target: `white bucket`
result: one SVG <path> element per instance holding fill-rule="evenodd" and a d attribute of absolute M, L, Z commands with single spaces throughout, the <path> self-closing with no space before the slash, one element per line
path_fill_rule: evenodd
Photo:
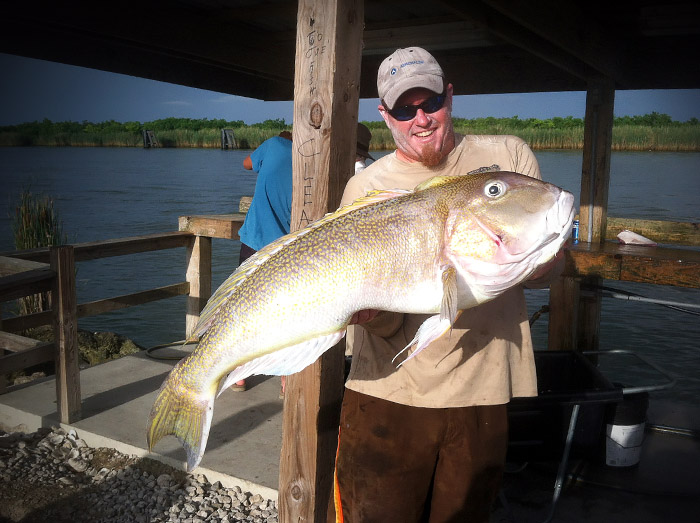
<path fill-rule="evenodd" d="M 609 413 L 609 418 L 606 424 L 606 464 L 615 467 L 627 467 L 639 464 L 645 428 L 646 417 L 648 405 L 648 392 L 623 395 L 622 401 L 614 405 L 613 409 Z"/>
<path fill-rule="evenodd" d="M 639 463 L 644 436 L 645 422 L 634 425 L 615 425 L 607 424 L 606 429 L 606 466 L 625 467 L 633 466 Z"/>

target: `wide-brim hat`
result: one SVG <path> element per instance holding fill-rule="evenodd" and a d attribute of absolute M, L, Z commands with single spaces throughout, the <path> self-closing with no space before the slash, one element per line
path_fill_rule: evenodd
<path fill-rule="evenodd" d="M 433 56 L 427 51 L 419 47 L 400 48 L 384 60 L 378 69 L 377 84 L 379 97 L 389 109 L 393 109 L 396 102 L 401 95 L 412 88 L 424 88 L 436 93 L 442 93 L 444 89 L 444 72 Z"/>

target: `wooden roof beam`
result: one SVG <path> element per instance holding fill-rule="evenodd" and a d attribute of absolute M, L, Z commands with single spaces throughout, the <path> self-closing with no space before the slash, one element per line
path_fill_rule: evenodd
<path fill-rule="evenodd" d="M 542 0 L 531 3 L 515 2 L 511 0 L 480 0 L 485 4 L 497 11 L 506 17 L 596 70 L 601 75 L 621 81 L 626 77 L 624 67 L 626 46 L 633 44 L 633 39 L 624 35 L 616 36 L 587 14 L 574 2 L 565 3 L 551 0 Z"/>
<path fill-rule="evenodd" d="M 91 40 L 102 47 L 106 44 L 116 49 L 165 56 L 185 61 L 203 63 L 217 68 L 234 70 L 246 74 L 260 76 L 270 81 L 285 81 L 292 85 L 294 57 L 294 34 L 288 33 L 288 40 L 280 41 L 267 52 L 266 47 L 258 45 L 259 35 L 247 23 L 239 21 L 236 26 L 236 31 L 231 31 L 231 22 L 220 20 L 213 16 L 206 16 L 197 11 L 173 11 L 158 9 L 147 4 L 132 7 L 106 3 L 98 12 L 77 6 L 49 4 L 39 11 L 13 4 L 2 16 L 9 29 L 25 26 L 16 33 L 26 32 L 35 38 L 47 31 L 56 35 L 53 45 L 60 48 L 68 40 Z M 289 60 L 280 58 L 286 54 Z M 81 51 L 87 53 L 90 47 Z"/>
<path fill-rule="evenodd" d="M 534 32 L 525 25 L 503 14 L 485 3 L 476 2 L 464 3 L 458 0 L 441 0 L 440 4 L 444 7 L 449 9 L 457 16 L 465 20 L 470 20 L 484 27 L 503 40 L 524 50 L 552 64 L 566 72 L 584 80 L 601 75 L 600 71 L 583 61 L 580 56 L 575 55 L 558 45 L 554 44 L 543 36 L 544 31 Z M 568 16 L 559 10 L 560 16 Z M 533 4 L 527 4 L 532 8 Z M 613 74 L 614 70 L 609 72 Z"/>
<path fill-rule="evenodd" d="M 486 47 L 502 43 L 491 35 L 487 31 L 468 21 L 458 21 L 423 25 L 407 25 L 403 26 L 377 27 L 376 24 L 370 28 L 365 28 L 363 35 L 363 55 L 378 55 L 387 56 L 399 48 L 403 48 L 417 45 L 416 41 L 422 47 L 432 52 L 438 49 L 458 49 L 478 47 Z"/>

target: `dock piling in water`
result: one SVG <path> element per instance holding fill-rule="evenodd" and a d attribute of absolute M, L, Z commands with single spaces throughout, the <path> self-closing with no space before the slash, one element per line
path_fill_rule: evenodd
<path fill-rule="evenodd" d="M 143 130 L 142 132 L 143 138 L 144 148 L 159 147 L 159 143 L 155 136 L 154 132 L 151 130 Z"/>
<path fill-rule="evenodd" d="M 238 149 L 237 144 L 234 133 L 232 129 L 221 129 L 221 149 Z"/>

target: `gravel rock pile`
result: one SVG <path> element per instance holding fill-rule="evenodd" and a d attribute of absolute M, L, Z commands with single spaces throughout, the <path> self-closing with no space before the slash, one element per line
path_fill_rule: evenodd
<path fill-rule="evenodd" d="M 67 432 L 59 427 L 27 434 L 19 432 L 0 433 L 0 522 L 10 521 L 27 523 L 35 521 L 74 522 L 164 522 L 175 521 L 187 523 L 204 522 L 227 522 L 278 523 L 277 502 L 244 491 L 239 487 L 225 488 L 218 482 L 211 484 L 202 475 L 188 474 L 151 459 L 125 455 L 112 449 L 90 447 L 72 430 Z"/>

